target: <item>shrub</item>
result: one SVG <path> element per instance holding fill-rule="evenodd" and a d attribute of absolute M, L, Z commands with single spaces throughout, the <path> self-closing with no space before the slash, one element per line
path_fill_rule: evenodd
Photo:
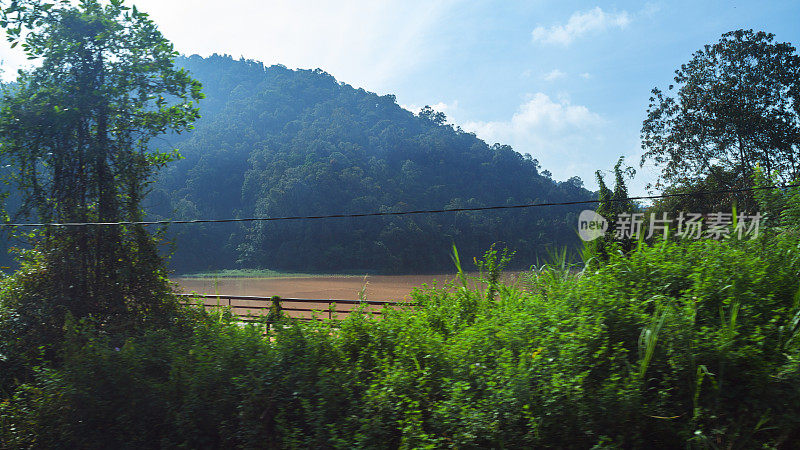
<path fill-rule="evenodd" d="M 282 318 L 275 327 L 236 324 L 229 312 L 208 313 L 192 310 L 175 327 L 149 330 L 118 347 L 87 322 L 69 322 L 61 369 L 38 369 L 33 382 L 21 386 L 0 405 L 5 445 L 101 447 L 124 444 L 128 446 L 284 448 L 537 447 L 581 448 L 600 447 L 781 447 L 800 439 L 799 359 L 800 246 L 786 233 L 749 242 L 725 241 L 662 242 L 643 246 L 629 255 L 611 254 L 608 261 L 578 275 L 565 266 L 538 269 L 539 277 L 529 290 L 498 283 L 494 299 L 458 279 L 455 284 L 419 288 L 413 294 L 415 307 L 386 310 L 381 318 L 355 312 L 340 322 L 302 323 Z"/>

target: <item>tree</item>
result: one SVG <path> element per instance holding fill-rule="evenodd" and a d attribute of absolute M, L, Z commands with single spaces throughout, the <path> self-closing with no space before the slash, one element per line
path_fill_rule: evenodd
<path fill-rule="evenodd" d="M 749 30 L 738 30 L 724 34 L 718 43 L 706 46 L 693 54 L 692 59 L 675 72 L 675 85 L 670 85 L 668 91 L 674 91 L 673 97 L 655 87 L 641 131 L 643 154 L 641 165 L 649 160 L 664 168 L 656 186 L 685 186 L 703 182 L 727 189 L 751 186 L 755 167 L 761 166 L 769 178 L 773 175 L 785 182 L 800 176 L 800 59 L 791 44 L 774 42 L 774 34 Z"/>
<path fill-rule="evenodd" d="M 419 111 L 418 116 L 422 118 L 430 121 L 438 125 L 444 125 L 446 122 L 446 115 L 442 112 L 438 112 L 428 105 L 427 105 Z"/>
<path fill-rule="evenodd" d="M 633 201 L 629 200 L 626 179 L 632 179 L 635 175 L 635 170 L 631 167 L 624 165 L 624 157 L 620 157 L 614 167 L 615 185 L 613 191 L 608 187 L 600 170 L 596 171 L 596 180 L 599 186 L 598 195 L 598 205 L 596 212 L 608 221 L 609 228 L 605 235 L 589 243 L 584 247 L 587 252 L 584 256 L 585 261 L 595 258 L 601 261 L 607 260 L 611 251 L 616 247 L 625 251 L 630 251 L 633 247 L 632 239 L 616 239 L 612 228 L 617 222 L 620 215 L 633 213 L 637 206 Z"/>
<path fill-rule="evenodd" d="M 631 167 L 624 165 L 624 157 L 620 157 L 614 167 L 615 185 L 613 191 L 607 187 L 601 171 L 596 171 L 596 180 L 599 186 L 598 197 L 599 203 L 596 212 L 608 220 L 612 223 L 616 222 L 617 217 L 621 214 L 630 213 L 634 211 L 636 206 L 632 201 L 628 199 L 628 191 L 625 179 L 632 179 L 637 172 Z"/>
<path fill-rule="evenodd" d="M 0 0 L 0 23 L 13 47 L 20 44 L 29 58 L 40 62 L 37 68 L 21 73 L 14 88 L 5 91 L 0 116 L 0 157 L 19 171 L 11 177 L 22 197 L 22 213 L 44 222 L 113 222 L 142 220 L 141 203 L 153 172 L 177 156 L 174 152 L 157 151 L 149 145 L 150 139 L 165 132 L 185 132 L 200 115 L 195 104 L 202 97 L 201 86 L 184 71 L 172 67 L 177 53 L 145 13 L 124 5 L 123 0 L 82 0 L 74 7 L 70 1 Z M 169 289 L 153 238 L 141 225 L 108 226 L 45 227 L 36 238 L 36 249 L 40 253 L 48 287 L 42 295 L 78 317 L 93 316 L 108 321 L 126 321 L 140 313 L 150 313 Z"/>

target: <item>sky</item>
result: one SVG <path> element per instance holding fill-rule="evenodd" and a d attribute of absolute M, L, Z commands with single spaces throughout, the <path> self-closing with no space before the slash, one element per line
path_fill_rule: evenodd
<path fill-rule="evenodd" d="M 446 114 L 449 122 L 489 142 L 511 145 L 517 151 L 530 154 L 559 181 L 578 175 L 589 189 L 596 189 L 595 170 L 609 174 L 620 155 L 639 172 L 629 186 L 632 195 L 646 194 L 646 184 L 654 181 L 660 169 L 647 162 L 642 168 L 639 131 L 647 109 L 651 88 L 669 86 L 675 70 L 690 59 L 693 52 L 718 40 L 724 32 L 742 28 L 775 33 L 777 41 L 800 45 L 800 1 L 694 1 L 612 2 L 557 1 L 361 0 L 328 2 L 303 0 L 282 1 L 228 0 L 224 2 L 200 0 L 136 0 L 131 3 L 150 14 L 163 33 L 183 54 L 226 54 L 294 68 L 321 68 L 347 84 L 381 94 L 395 94 L 400 105 L 414 111 L 427 104 Z M 0 51 L 4 79 L 11 79 L 25 57 L 2 41 Z"/>

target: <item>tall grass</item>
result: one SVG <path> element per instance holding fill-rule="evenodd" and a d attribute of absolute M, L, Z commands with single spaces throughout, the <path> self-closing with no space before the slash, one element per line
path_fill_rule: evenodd
<path fill-rule="evenodd" d="M 0 401 L 3 446 L 12 447 L 83 447 L 87 446 L 321 448 L 785 448 L 800 439 L 800 311 L 798 305 L 800 250 L 796 241 L 781 235 L 764 242 L 673 242 L 646 244 L 626 255 L 612 253 L 606 261 L 580 274 L 560 250 L 531 271 L 537 290 L 493 278 L 503 252 L 488 253 L 478 277 L 468 277 L 456 248 L 452 256 L 459 275 L 447 285 L 423 287 L 413 292 L 414 308 L 387 309 L 379 320 L 371 314 L 351 313 L 339 323 L 294 321 L 274 313 L 281 326 L 269 328 L 235 325 L 232 318 L 192 309 L 173 329 L 149 330 L 118 347 L 92 326 L 73 326 L 68 332 L 62 368 L 45 370 Z M 496 280 L 494 292 L 477 282 Z"/>

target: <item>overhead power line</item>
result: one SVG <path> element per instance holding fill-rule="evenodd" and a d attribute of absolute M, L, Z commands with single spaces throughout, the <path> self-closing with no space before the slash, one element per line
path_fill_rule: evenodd
<path fill-rule="evenodd" d="M 392 216 L 464 212 L 517 209 L 540 207 L 565 206 L 588 204 L 599 204 L 601 200 L 584 200 L 580 201 L 536 203 L 509 205 L 440 209 L 415 210 L 391 212 L 379 212 L 342 214 L 272 217 L 255 217 L 215 219 L 169 220 L 141 221 L 101 222 L 33 223 L 1 223 L 1 227 L 44 227 L 48 226 L 59 227 L 100 226 L 147 225 L 192 224 L 217 223 L 248 222 L 263 222 L 297 220 L 306 220 Z M 677 197 L 697 197 L 708 195 L 749 192 L 758 190 L 781 189 L 800 187 L 800 184 L 788 184 L 790 185 L 759 187 L 685 193 L 664 194 L 658 195 L 629 197 L 621 199 L 610 199 L 607 201 L 616 202 L 647 200 Z"/>

